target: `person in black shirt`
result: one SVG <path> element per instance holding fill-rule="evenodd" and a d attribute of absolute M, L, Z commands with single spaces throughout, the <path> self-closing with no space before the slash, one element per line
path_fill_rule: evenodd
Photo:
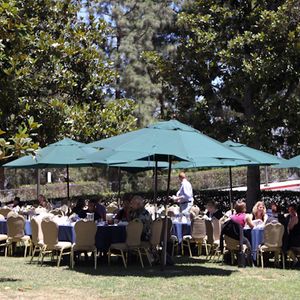
<path fill-rule="evenodd" d="M 221 210 L 217 209 L 217 205 L 216 205 L 215 201 L 211 200 L 206 204 L 206 214 L 207 218 L 211 220 L 213 218 L 215 218 L 219 220 L 223 217 L 223 214 Z"/>

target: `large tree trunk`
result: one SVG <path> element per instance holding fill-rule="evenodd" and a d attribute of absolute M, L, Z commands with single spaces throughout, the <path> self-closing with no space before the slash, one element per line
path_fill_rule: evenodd
<path fill-rule="evenodd" d="M 256 202 L 260 200 L 260 171 L 259 166 L 249 166 L 247 172 L 247 190 L 246 197 L 247 211 L 251 213 L 252 208 Z"/>

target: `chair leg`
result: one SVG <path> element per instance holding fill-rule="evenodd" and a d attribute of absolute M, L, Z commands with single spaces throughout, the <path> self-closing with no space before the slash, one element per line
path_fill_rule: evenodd
<path fill-rule="evenodd" d="M 187 240 L 187 244 L 189 252 L 190 257 L 192 257 L 192 253 L 190 244 L 190 240 Z"/>
<path fill-rule="evenodd" d="M 32 256 L 30 260 L 30 265 L 32 262 L 37 249 L 37 245 L 35 245 L 33 251 Z"/>
<path fill-rule="evenodd" d="M 28 247 L 27 243 L 25 243 L 24 256 L 25 259 L 27 255 L 27 247 Z"/>
<path fill-rule="evenodd" d="M 182 239 L 181 246 L 181 253 L 183 257 L 184 255 L 184 242 Z"/>
<path fill-rule="evenodd" d="M 152 264 L 150 254 L 148 250 L 149 249 L 145 249 L 145 252 L 150 266 L 152 266 Z"/>
<path fill-rule="evenodd" d="M 125 268 L 127 268 L 127 264 L 125 258 L 123 250 L 121 250 L 121 254 L 123 262 Z"/>
<path fill-rule="evenodd" d="M 282 250 L 281 255 L 282 259 L 283 269 L 285 269 L 285 256 Z"/>
<path fill-rule="evenodd" d="M 263 269 L 264 267 L 264 261 L 263 256 L 263 252 L 262 250 L 260 254 L 261 256 L 261 263 Z"/>
<path fill-rule="evenodd" d="M 233 266 L 234 262 L 234 252 L 232 251 L 230 251 L 231 255 L 231 263 Z"/>
<path fill-rule="evenodd" d="M 94 268 L 96 271 L 97 267 L 97 249 L 95 249 L 94 252 Z"/>
<path fill-rule="evenodd" d="M 57 267 L 61 266 L 60 265 L 61 259 L 63 253 L 63 249 L 61 249 L 60 252 L 57 262 Z"/>
<path fill-rule="evenodd" d="M 107 254 L 108 258 L 108 265 L 110 265 L 111 261 L 111 253 L 110 248 Z"/>
<path fill-rule="evenodd" d="M 74 250 L 72 247 L 70 255 L 70 266 L 73 270 L 74 268 L 74 263 L 75 265 L 74 258 Z"/>
<path fill-rule="evenodd" d="M 140 249 L 137 249 L 139 256 L 139 257 L 141 264 L 142 268 L 144 268 L 143 260 L 142 257 Z"/>

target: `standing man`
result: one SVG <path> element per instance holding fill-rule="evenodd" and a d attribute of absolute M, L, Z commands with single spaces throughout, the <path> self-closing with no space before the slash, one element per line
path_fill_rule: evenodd
<path fill-rule="evenodd" d="M 186 179 L 186 176 L 184 172 L 180 172 L 179 175 L 179 180 L 181 181 L 181 185 L 180 188 L 176 194 L 176 195 L 172 196 L 173 200 L 178 202 L 180 207 L 180 212 L 184 214 L 189 214 L 191 208 L 193 204 L 194 199 L 193 198 L 193 192 L 191 183 Z"/>

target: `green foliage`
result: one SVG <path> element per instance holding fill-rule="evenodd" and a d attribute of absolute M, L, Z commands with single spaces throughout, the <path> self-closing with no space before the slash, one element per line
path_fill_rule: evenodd
<path fill-rule="evenodd" d="M 299 1 L 294 0 L 268 1 L 186 1 L 178 17 L 178 31 L 173 33 L 178 46 L 176 56 L 165 57 L 160 53 L 148 53 L 149 64 L 174 96 L 169 106 L 170 114 L 177 114 L 180 119 L 221 140 L 231 137 L 272 152 L 280 151 L 294 153 L 300 150 L 296 132 L 299 130 L 299 120 L 300 102 L 299 98 L 300 26 Z"/>
<path fill-rule="evenodd" d="M 134 1 L 130 0 L 114 1 L 95 0 L 88 2 L 88 10 L 96 11 L 99 16 L 107 20 L 112 28 L 111 38 L 107 40 L 107 50 L 114 63 L 114 67 L 117 71 L 118 75 L 114 84 L 116 98 L 124 97 L 134 99 L 138 105 L 137 115 L 140 126 L 147 124 L 160 112 L 162 104 L 164 100 L 164 92 L 160 81 L 159 81 L 149 73 L 143 54 L 144 51 L 156 51 L 170 53 L 175 49 L 170 43 L 165 43 L 163 36 L 164 28 L 174 25 L 175 13 L 171 5 L 178 1 L 161 0 L 157 1 L 146 1 L 142 0 Z"/>
<path fill-rule="evenodd" d="M 3 138 L 0 138 L 0 161 L 5 160 L 11 157 L 15 157 L 22 156 L 28 154 L 33 154 L 39 147 L 38 143 L 34 142 L 33 138 L 37 133 L 33 133 L 42 125 L 34 121 L 34 117 L 29 117 L 27 123 L 23 122 L 19 125 L 15 134 L 7 139 Z M 0 135 L 4 135 L 6 133 L 0 129 Z"/>

